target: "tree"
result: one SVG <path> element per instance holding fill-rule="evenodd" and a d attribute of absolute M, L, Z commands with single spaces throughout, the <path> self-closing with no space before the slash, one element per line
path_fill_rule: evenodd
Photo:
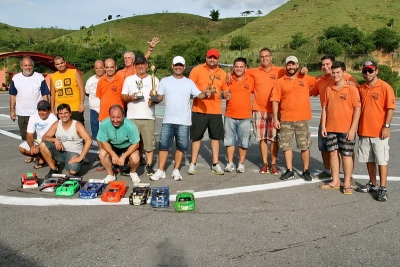
<path fill-rule="evenodd" d="M 304 44 L 305 44 L 309 41 L 303 36 L 303 33 L 296 33 L 295 35 L 291 36 L 292 40 L 293 41 L 289 42 L 289 47 L 294 50 L 298 48 Z"/>
<path fill-rule="evenodd" d="M 247 22 L 246 23 L 247 16 L 248 16 L 255 11 L 246 10 L 248 11 L 241 12 L 241 16 L 244 16 L 245 18 L 245 25 Z"/>
<path fill-rule="evenodd" d="M 336 57 L 342 55 L 344 50 L 341 44 L 340 44 L 334 39 L 330 39 L 326 40 L 322 40 L 317 49 L 317 52 L 322 55 L 323 54 L 328 55 L 332 55 Z"/>
<path fill-rule="evenodd" d="M 391 28 L 393 27 L 394 22 L 394 18 L 390 18 L 392 19 L 389 19 L 388 23 L 386 25 Z"/>
<path fill-rule="evenodd" d="M 373 42 L 376 48 L 382 50 L 387 53 L 393 52 L 395 49 L 399 48 L 400 41 L 400 37 L 397 33 L 397 32 L 391 29 L 384 27 L 383 27 L 374 31 L 372 35 Z"/>
<path fill-rule="evenodd" d="M 399 74 L 397 71 L 393 71 L 389 66 L 385 65 L 379 65 L 378 67 L 379 71 L 379 75 L 378 73 L 379 78 L 380 78 L 388 83 L 393 87 L 396 87 L 400 81 Z"/>
<path fill-rule="evenodd" d="M 262 14 L 264 13 L 260 10 L 258 10 L 256 14 L 258 16 L 264 15 Z"/>
<path fill-rule="evenodd" d="M 108 20 L 111 20 L 112 19 L 112 15 L 108 15 Z"/>
<path fill-rule="evenodd" d="M 208 16 L 210 16 L 212 21 L 218 21 L 219 19 L 220 14 L 218 10 L 214 10 L 214 9 L 210 11 L 210 15 Z"/>
<path fill-rule="evenodd" d="M 87 28 L 85 26 L 81 26 L 80 29 L 81 30 L 85 30 Z"/>
<path fill-rule="evenodd" d="M 245 36 L 240 35 L 238 36 L 234 36 L 232 37 L 230 47 L 229 45 L 230 50 L 240 50 L 245 49 L 250 47 L 251 42 L 249 38 Z"/>

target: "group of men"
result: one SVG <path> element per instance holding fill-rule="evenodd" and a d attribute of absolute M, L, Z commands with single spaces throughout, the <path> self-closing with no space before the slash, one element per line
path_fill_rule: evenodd
<path fill-rule="evenodd" d="M 339 171 L 341 158 L 344 174 L 343 194 L 352 194 L 350 182 L 354 164 L 353 158 L 356 131 L 359 136 L 359 162 L 366 162 L 371 182 L 359 188 L 361 192 L 377 191 L 380 202 L 387 200 L 386 180 L 387 172 L 389 127 L 395 106 L 394 90 L 377 76 L 379 71 L 376 63 L 372 61 L 364 63 L 362 72 L 367 82 L 361 86 L 347 73 L 345 65 L 330 56 L 324 56 L 321 61 L 324 74 L 318 78 L 307 75 L 307 69 L 301 69 L 297 58 L 293 55 L 286 58 L 285 67 L 278 67 L 272 64 L 273 57 L 270 49 L 264 47 L 259 54 L 261 65 L 257 68 L 247 69 L 246 58 L 239 57 L 234 60 L 232 73 L 227 73 L 218 66 L 220 55 L 217 49 L 209 49 L 206 54 L 205 63 L 194 67 L 188 78 L 184 77 L 185 59 L 179 55 L 172 59 L 173 74 L 161 80 L 147 73 L 149 65 L 147 60 L 159 39 L 154 37 L 145 55 L 134 55 L 131 51 L 124 54 L 125 69 L 118 71 L 114 59 L 99 60 L 94 63 L 95 75 L 89 78 L 84 88 L 80 72 L 65 67 L 65 60 L 60 56 L 54 57 L 54 63 L 58 71 L 52 75 L 50 90 L 46 86 L 43 78 L 33 73 L 33 62 L 29 57 L 21 60 L 22 78 L 15 75 L 10 88 L 10 118 L 15 119 L 17 113 L 21 132 L 28 132 L 25 143 L 21 144 L 20 151 L 25 155 L 37 157 L 37 168 L 47 163 L 51 169 L 48 175 L 59 171 L 56 163 L 65 161 L 67 170 L 74 175 L 80 170 L 73 164 L 80 164 L 89 150 L 92 139 L 85 129 L 83 116 L 85 92 L 89 98 L 92 137 L 98 141 L 100 165 L 99 170 L 106 170 L 106 183 L 116 179 L 113 166 L 123 166 L 128 162 L 128 172 L 134 183 L 141 181 L 136 172 L 144 152 L 146 158 L 146 172 L 152 180 L 166 178 L 165 166 L 174 138 L 176 143 L 172 176 L 175 180 L 182 180 L 180 165 L 191 141 L 191 161 L 187 173 L 192 176 L 198 171 L 197 162 L 204 133 L 208 131 L 212 156 L 211 171 L 219 175 L 236 170 L 239 174 L 245 172 L 245 161 L 251 138 L 251 127 L 259 145 L 262 162 L 259 172 L 280 175 L 281 180 L 294 178 L 292 144 L 295 137 L 303 164 L 302 175 L 307 182 L 313 179 L 309 170 L 311 141 L 308 122 L 311 118 L 310 95 L 320 96 L 322 110 L 318 141 L 325 170 L 314 178 L 332 178 L 332 182 L 321 185 L 323 189 L 340 189 Z M 32 106 L 24 103 L 24 95 L 17 88 L 33 79 L 40 86 L 34 88 L 38 114 L 34 120 L 49 120 L 46 130 L 33 121 L 28 131 L 21 126 L 30 118 L 26 107 L 31 107 L 29 112 L 32 116 Z M 155 104 L 165 101 L 165 110 L 159 142 L 158 170 L 154 172 L 153 165 L 154 150 Z M 281 174 L 276 164 L 278 148 L 282 149 L 286 165 L 286 172 Z M 223 170 L 219 163 L 220 141 L 224 141 L 228 162 Z M 41 127 L 42 131 L 36 131 L 39 139 L 33 140 L 34 129 L 33 125 Z M 238 163 L 234 164 L 235 143 L 238 144 Z M 376 162 L 379 168 L 380 186 L 376 182 Z M 226 109 L 223 122 L 222 99 L 226 99 Z M 57 114 L 60 121 L 53 122 L 56 118 L 52 113 Z M 190 100 L 192 96 L 194 101 L 191 107 Z M 29 92 L 31 99 L 34 92 Z"/>

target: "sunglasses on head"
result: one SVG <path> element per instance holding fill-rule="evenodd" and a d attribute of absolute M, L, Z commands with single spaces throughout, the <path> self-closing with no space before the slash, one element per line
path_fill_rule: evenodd
<path fill-rule="evenodd" d="M 367 69 L 362 70 L 362 74 L 368 74 L 366 73 L 372 74 L 375 70 L 369 68 Z"/>

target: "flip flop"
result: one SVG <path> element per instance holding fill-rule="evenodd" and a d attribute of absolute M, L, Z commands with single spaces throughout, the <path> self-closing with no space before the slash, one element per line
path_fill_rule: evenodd
<path fill-rule="evenodd" d="M 24 163 L 30 163 L 35 159 L 32 157 L 27 157 L 24 161 Z"/>
<path fill-rule="evenodd" d="M 350 186 L 350 188 L 343 188 L 343 194 L 346 195 L 352 195 L 353 194 L 353 190 Z"/>
<path fill-rule="evenodd" d="M 38 164 L 33 167 L 35 169 L 39 169 L 47 166 L 49 165 L 45 162 L 41 163 L 36 163 Z"/>
<path fill-rule="evenodd" d="M 321 189 L 329 189 L 327 190 L 332 189 L 336 190 L 340 189 L 340 186 L 334 186 L 328 183 L 325 183 L 319 186 Z"/>

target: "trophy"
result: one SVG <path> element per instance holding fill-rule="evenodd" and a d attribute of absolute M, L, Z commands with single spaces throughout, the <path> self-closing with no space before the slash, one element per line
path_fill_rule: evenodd
<path fill-rule="evenodd" d="M 150 71 L 152 72 L 151 77 L 152 85 L 152 89 L 150 95 L 150 101 L 158 102 L 158 97 L 156 89 L 155 74 L 154 76 L 156 68 L 154 64 L 153 63 L 150 67 Z"/>
<path fill-rule="evenodd" d="M 211 80 L 211 84 L 210 88 L 211 94 L 216 94 L 216 89 L 214 85 L 213 84 L 215 76 L 214 75 L 210 75 L 210 77 L 209 77 Z"/>
<path fill-rule="evenodd" d="M 137 84 L 138 92 L 136 94 L 136 99 L 143 99 L 144 97 L 142 92 L 141 91 L 142 87 L 143 89 L 143 84 L 142 80 L 137 80 L 136 83 Z"/>

